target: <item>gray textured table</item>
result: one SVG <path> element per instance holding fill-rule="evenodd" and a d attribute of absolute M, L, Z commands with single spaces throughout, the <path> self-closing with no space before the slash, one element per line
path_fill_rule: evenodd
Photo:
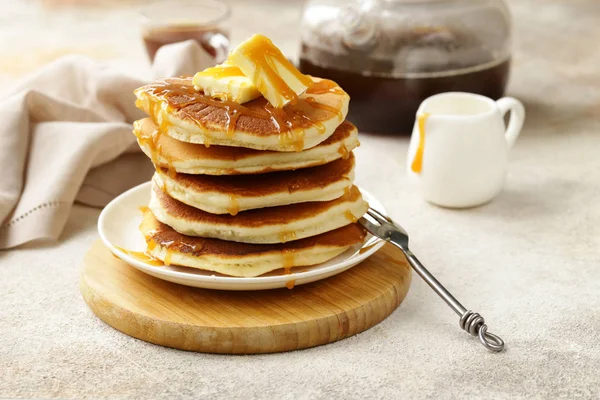
<path fill-rule="evenodd" d="M 426 204 L 408 183 L 403 171 L 408 139 L 362 135 L 358 156 L 357 182 L 379 197 L 411 233 L 414 251 L 466 305 L 483 313 L 493 330 L 507 341 L 507 352 L 491 355 L 457 327 L 457 318 L 416 276 L 406 301 L 387 320 L 367 332 L 334 344 L 292 353 L 257 356 L 221 356 L 189 353 L 163 348 L 132 339 L 108 327 L 92 315 L 78 293 L 78 272 L 83 254 L 97 237 L 95 225 L 99 210 L 75 207 L 59 244 L 30 245 L 0 254 L 0 397 L 187 398 L 209 396 L 228 398 L 396 398 L 401 397 L 600 398 L 600 334 L 600 81 L 600 1 L 511 1 L 515 24 L 515 59 L 509 93 L 525 101 L 528 117 L 523 133 L 512 153 L 506 190 L 488 206 L 462 211 L 445 210 Z M 47 17 L 44 27 L 61 26 L 71 34 L 50 31 L 41 42 L 57 37 L 77 51 L 82 42 L 74 33 L 87 34 L 89 40 L 96 28 L 116 30 L 89 43 L 96 58 L 109 58 L 134 70 L 144 60 L 137 40 L 124 44 L 117 32 L 134 35 L 135 27 L 124 25 L 126 11 L 105 20 L 93 20 L 63 25 L 65 17 Z M 240 22 L 235 38 L 259 29 L 277 39 L 289 53 L 295 49 L 297 5 L 282 6 L 279 20 L 258 26 Z M 1 58 L 0 77 L 3 82 L 65 51 L 45 48 L 27 35 L 20 46 L 32 52 L 18 60 Z M 34 6 L 11 3 L 5 10 L 6 19 Z M 23 26 L 14 22 L 0 25 L 0 33 L 25 30 Z M 29 21 L 31 36 L 43 28 L 34 20 Z M 240 4 L 236 18 L 253 13 Z M 5 54 L 12 45 L 3 41 L 0 48 Z M 375 157 L 385 170 L 367 162 Z M 262 2 L 266 10 L 275 2 Z"/>

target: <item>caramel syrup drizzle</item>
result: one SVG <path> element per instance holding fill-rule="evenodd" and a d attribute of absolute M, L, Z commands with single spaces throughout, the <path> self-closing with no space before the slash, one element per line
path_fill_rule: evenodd
<path fill-rule="evenodd" d="M 173 253 L 168 250 L 166 250 L 166 254 L 164 259 L 163 261 L 166 266 L 170 266 L 171 264 L 172 254 Z"/>
<path fill-rule="evenodd" d="M 292 280 L 287 281 L 286 283 L 286 287 L 291 290 L 292 289 L 294 288 L 295 284 L 295 280 L 292 279 Z"/>
<path fill-rule="evenodd" d="M 342 143 L 339 148 L 338 151 L 338 153 L 342 155 L 342 158 L 346 160 L 347 159 L 349 158 L 350 153 L 345 145 L 345 144 Z"/>
<path fill-rule="evenodd" d="M 418 114 L 417 119 L 418 126 L 419 132 L 419 140 L 417 149 L 413 160 L 411 166 L 411 170 L 416 173 L 420 173 L 422 169 L 423 158 L 425 142 L 425 126 L 426 122 L 430 115 L 431 114 L 426 112 Z"/>
<path fill-rule="evenodd" d="M 142 257 L 143 259 L 137 258 L 142 261 L 152 265 L 168 266 L 172 266 L 172 260 L 173 252 L 167 248 L 165 249 L 166 253 L 163 261 L 158 260 L 147 253 L 135 252 L 128 252 L 131 253 L 137 253 L 135 254 L 129 254 L 135 257 Z M 148 253 L 152 251 L 156 248 L 158 244 L 151 236 L 154 233 L 150 232 L 148 237 L 146 237 L 147 249 Z M 160 245 L 164 247 L 167 247 L 174 242 L 162 242 Z M 184 244 L 183 244 L 187 246 L 191 245 Z M 195 245 L 194 248 L 195 251 Z"/>
<path fill-rule="evenodd" d="M 311 85 L 304 94 L 309 95 L 311 94 L 316 95 L 330 93 L 338 95 L 346 94 L 338 84 L 331 80 L 323 79 L 313 83 L 312 87 Z M 343 119 L 342 111 L 334 107 L 319 102 L 313 97 L 307 96 L 306 101 L 311 107 L 328 111 L 335 114 L 339 120 Z M 321 123 L 320 126 L 320 133 L 324 133 L 326 129 Z"/>
<path fill-rule="evenodd" d="M 294 111 L 289 113 L 287 108 L 278 108 L 267 106 L 266 109 L 272 121 L 275 125 L 280 133 L 279 134 L 279 141 L 281 145 L 292 145 L 295 151 L 301 151 L 304 147 L 304 130 L 293 131 L 294 122 L 299 123 L 303 118 L 313 124 L 316 122 L 311 121 L 305 114 L 300 111 Z"/>
<path fill-rule="evenodd" d="M 241 77 L 245 76 L 238 66 L 230 65 L 218 65 L 213 67 L 208 68 L 198 73 L 197 75 L 205 75 L 213 78 L 217 80 L 224 78 L 240 76 Z"/>
<path fill-rule="evenodd" d="M 148 136 L 141 133 L 142 131 L 140 126 L 134 131 L 141 146 L 147 147 L 150 151 L 150 156 L 152 163 L 156 166 L 164 166 L 168 168 L 169 174 L 172 178 L 175 176 L 176 172 L 174 165 L 174 159 L 166 154 L 163 150 L 162 143 L 159 142 L 164 130 L 156 129 Z"/>
<path fill-rule="evenodd" d="M 231 65 L 221 65 L 209 68 L 199 73 L 199 74 L 211 76 L 216 80 L 229 77 L 243 77 L 245 76 L 239 67 Z M 227 124 L 227 135 L 230 139 L 234 136 L 236 124 L 240 114 L 239 109 L 236 108 L 226 107 L 226 114 L 228 119 Z M 220 98 L 220 100 L 225 101 L 230 100 L 234 102 L 236 98 L 230 99 L 226 98 Z M 210 147 L 210 143 L 205 142 L 206 148 Z M 231 89 L 231 84 L 229 84 L 229 88 Z M 233 90 L 229 90 L 230 94 Z"/>
<path fill-rule="evenodd" d="M 322 103 L 320 103 L 313 97 L 306 97 L 305 100 L 308 104 L 314 108 L 321 109 L 328 111 L 331 113 L 336 114 L 340 121 L 343 117 L 341 110 L 338 109 L 332 106 L 327 105 Z"/>
<path fill-rule="evenodd" d="M 159 260 L 151 256 L 145 252 L 143 252 L 128 250 L 118 246 L 114 246 L 118 249 L 133 258 L 143 263 L 155 266 L 164 266 L 165 264 Z M 116 258 L 120 258 L 118 256 L 113 253 Z"/>
<path fill-rule="evenodd" d="M 351 211 L 347 210 L 345 213 L 345 215 L 346 219 L 353 223 L 356 223 L 357 221 L 357 219 Z"/>
<path fill-rule="evenodd" d="M 179 110 L 191 105 L 198 104 L 220 108 L 224 108 L 228 119 L 227 126 L 227 132 L 230 137 L 234 134 L 238 118 L 242 115 L 246 115 L 265 119 L 264 114 L 253 112 L 246 107 L 232 101 L 215 99 L 205 95 L 201 92 L 197 91 L 192 85 L 187 85 L 162 81 L 156 83 L 150 91 L 150 94 L 157 97 L 162 97 L 168 100 L 170 98 L 176 98 L 177 104 L 168 106 L 173 109 Z M 151 118 L 160 125 L 160 130 L 164 132 L 168 129 L 168 108 L 154 107 L 147 107 L 151 112 Z M 209 137 L 205 134 L 206 137 L 204 143 L 205 147 L 209 148 L 211 144 Z"/>
<path fill-rule="evenodd" d="M 155 240 L 151 239 L 147 239 L 147 245 L 148 251 L 152 251 L 156 248 L 157 244 Z"/>
<path fill-rule="evenodd" d="M 162 240 L 158 243 L 153 236 L 158 232 L 154 231 L 151 231 L 146 234 L 146 239 L 148 251 L 153 251 L 154 248 L 159 245 L 166 248 L 165 249 L 167 253 L 163 262 L 164 265 L 170 265 L 171 261 L 174 251 L 168 249 L 176 243 L 171 240 Z M 182 240 L 177 242 L 177 246 L 185 247 L 184 253 L 192 253 L 194 256 L 204 248 L 201 244 L 191 244 Z"/>
<path fill-rule="evenodd" d="M 286 113 L 286 109 L 278 109 L 274 108 L 270 112 L 274 121 L 279 128 L 280 133 L 279 138 L 280 144 L 293 146 L 294 150 L 298 152 L 304 150 L 304 131 L 300 129 L 295 131 L 293 129 L 293 121 L 297 121 L 299 125 L 302 119 L 308 121 L 311 126 L 322 126 L 321 123 L 310 120 L 305 114 L 300 111 L 293 112 L 291 115 Z"/>
<path fill-rule="evenodd" d="M 368 251 L 373 247 L 379 243 L 380 242 L 376 241 L 375 242 L 367 246 L 363 247 L 359 250 L 359 254 L 362 254 Z"/>
<path fill-rule="evenodd" d="M 162 182 L 161 189 L 164 193 L 168 193 L 168 190 L 166 181 L 163 177 Z"/>
<path fill-rule="evenodd" d="M 339 95 L 345 93 L 334 81 L 326 79 L 321 79 L 318 81 L 313 83 L 313 85 L 307 89 L 306 94 L 322 94 L 331 93 Z"/>
<path fill-rule="evenodd" d="M 233 138 L 235 132 L 235 128 L 237 124 L 237 121 L 240 116 L 240 113 L 235 109 L 234 108 L 231 112 L 228 108 L 227 111 L 227 115 L 228 119 L 227 124 L 227 135 L 229 138 Z"/>
<path fill-rule="evenodd" d="M 284 273 L 287 274 L 291 274 L 291 269 L 294 265 L 295 259 L 295 255 L 294 250 L 286 249 L 287 250 L 283 250 L 283 263 Z"/>
<path fill-rule="evenodd" d="M 282 232 L 279 234 L 279 238 L 281 243 L 284 243 L 295 240 L 296 238 L 297 237 L 295 232 L 291 231 L 289 232 Z"/>
<path fill-rule="evenodd" d="M 245 116 L 271 120 L 279 132 L 280 144 L 293 146 L 294 150 L 299 151 L 304 150 L 304 133 L 302 129 L 293 130 L 294 125 L 306 123 L 315 128 L 322 134 L 327 130 L 323 123 L 313 120 L 302 111 L 297 109 L 281 108 L 276 108 L 267 103 L 263 109 L 267 113 L 252 111 L 243 105 L 227 100 L 214 99 L 198 91 L 191 85 L 180 84 L 162 81 L 155 84 L 150 91 L 151 95 L 167 99 L 172 98 L 177 98 L 178 104 L 168 106 L 177 110 L 195 104 L 200 104 L 225 109 L 227 117 L 227 137 L 233 137 L 237 123 L 240 117 Z M 153 106 L 146 107 L 150 112 L 150 116 L 159 126 L 158 134 L 154 135 L 153 143 L 158 142 L 161 132 L 165 132 L 170 126 L 168 118 L 168 108 L 161 107 L 160 102 L 156 102 Z M 329 92 L 344 93 L 333 81 L 321 80 L 313 85 L 306 93 L 319 94 Z M 342 116 L 341 111 L 331 106 L 320 103 L 313 97 L 305 97 L 305 103 L 314 108 L 321 109 L 336 114 L 340 120 Z M 207 136 L 204 143 L 206 147 L 210 147 L 210 142 Z"/>
<path fill-rule="evenodd" d="M 229 211 L 230 215 L 234 216 L 238 214 L 239 212 L 239 204 L 238 197 L 235 195 L 229 195 L 230 204 L 229 207 Z"/>

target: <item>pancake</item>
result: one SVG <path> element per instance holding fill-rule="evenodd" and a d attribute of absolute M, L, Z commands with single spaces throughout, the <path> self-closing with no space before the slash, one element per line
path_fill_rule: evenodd
<path fill-rule="evenodd" d="M 242 212 L 234 216 L 227 214 L 212 214 L 187 205 L 172 198 L 165 193 L 158 187 L 154 185 L 151 195 L 151 199 L 148 207 L 159 221 L 171 227 L 178 232 L 185 235 L 207 237 L 246 243 L 280 243 L 304 238 L 317 235 L 357 221 L 367 210 L 368 206 L 357 187 L 353 186 L 348 193 L 337 199 L 325 202 L 310 202 L 251 210 Z"/>
<path fill-rule="evenodd" d="M 329 201 L 342 196 L 352 185 L 354 177 L 354 156 L 350 152 L 350 157 L 346 159 L 341 159 L 319 166 L 291 171 L 284 171 L 253 175 L 229 175 L 219 176 L 180 174 L 159 167 L 153 177 L 153 182 L 170 196 L 188 205 L 213 214 L 227 214 L 236 215 L 239 211 L 267 207 L 271 207 L 313 201 Z"/>
<path fill-rule="evenodd" d="M 148 114 L 163 132 L 176 139 L 184 142 L 250 148 L 260 150 L 287 151 L 300 151 L 317 145 L 328 138 L 344 120 L 348 110 L 349 96 L 333 81 L 312 78 L 316 83 L 293 104 L 288 105 L 281 109 L 274 108 L 262 97 L 240 105 L 235 102 L 216 100 L 193 88 L 192 78 L 170 78 L 137 88 L 134 93 L 137 97 L 136 105 Z"/>
<path fill-rule="evenodd" d="M 339 158 L 348 156 L 349 152 L 359 145 L 357 128 L 349 122 L 345 121 L 335 130 L 334 134 L 318 145 L 300 152 L 288 152 L 262 151 L 238 147 L 212 146 L 208 148 L 201 144 L 193 144 L 179 141 L 161 133 L 150 117 L 134 122 L 134 132 L 143 151 L 153 162 L 157 166 L 173 169 L 177 172 L 191 174 L 224 175 L 265 173 L 275 171 L 290 170 L 326 164 Z"/>
<path fill-rule="evenodd" d="M 314 265 L 328 260 L 340 254 L 353 245 L 364 241 L 365 231 L 357 224 L 351 224 L 323 234 L 282 244 L 252 244 L 231 242 L 218 239 L 185 236 L 157 220 L 150 211 L 146 211 L 140 229 L 148 244 L 147 253 L 169 265 L 177 265 L 216 272 L 228 275 L 242 277 L 255 277 L 282 268 L 288 273 L 291 267 Z"/>

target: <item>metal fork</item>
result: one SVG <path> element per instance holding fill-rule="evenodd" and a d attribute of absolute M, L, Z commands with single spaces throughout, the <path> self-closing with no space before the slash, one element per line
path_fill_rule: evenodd
<path fill-rule="evenodd" d="M 366 215 L 358 221 L 368 231 L 372 234 L 398 247 L 405 255 L 408 261 L 413 268 L 425 281 L 450 307 L 460 317 L 459 325 L 462 329 L 474 336 L 478 336 L 480 341 L 485 348 L 491 351 L 499 352 L 504 349 L 504 341 L 498 336 L 487 331 L 487 326 L 483 317 L 479 314 L 466 309 L 424 266 L 410 250 L 408 246 L 409 238 L 407 232 L 390 218 L 382 214 L 370 207 Z M 374 222 L 368 220 L 369 216 Z"/>

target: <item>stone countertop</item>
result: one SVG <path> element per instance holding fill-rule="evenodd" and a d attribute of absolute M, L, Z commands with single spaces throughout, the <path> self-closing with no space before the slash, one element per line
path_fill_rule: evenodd
<path fill-rule="evenodd" d="M 458 329 L 457 318 L 415 274 L 407 299 L 390 317 L 370 330 L 334 344 L 283 354 L 251 356 L 226 356 L 189 353 L 152 345 L 129 337 L 105 325 L 88 310 L 78 291 L 79 264 L 91 243 L 97 239 L 96 222 L 100 210 L 75 206 L 59 243 L 33 244 L 0 253 L 0 397 L 57 398 L 300 398 L 599 398 L 600 334 L 600 156 L 600 53 L 595 50 L 600 36 L 600 2 L 594 1 L 514 1 L 510 1 L 515 23 L 514 67 L 508 94 L 524 100 L 528 114 L 524 130 L 512 152 L 506 188 L 490 205 L 455 212 L 426 204 L 403 174 L 408 138 L 361 134 L 362 145 L 357 151 L 357 182 L 386 203 L 391 215 L 409 230 L 414 252 L 464 304 L 484 314 L 492 331 L 506 339 L 508 349 L 502 354 L 489 354 L 473 339 Z M 4 84 L 60 54 L 75 51 L 119 63 L 132 70 L 146 64 L 137 36 L 128 42 L 123 37 L 135 37 L 137 28 L 130 20 L 137 2 L 99 9 L 58 13 L 55 2 L 45 1 L 55 16 L 42 17 L 41 6 L 33 2 L 5 2 L 0 24 L 1 40 L 0 82 Z M 235 4 L 239 24 L 234 31 L 234 42 L 257 29 L 271 36 L 291 55 L 296 47 L 298 4 L 291 1 L 278 7 L 278 20 L 257 22 L 252 13 L 273 8 L 276 1 L 252 2 L 252 8 L 240 1 Z M 5 33 L 23 32 L 22 41 L 8 43 Z M 129 9 L 121 13 L 111 12 L 110 7 Z M 86 24 L 81 22 L 80 13 L 88 15 Z"/>

